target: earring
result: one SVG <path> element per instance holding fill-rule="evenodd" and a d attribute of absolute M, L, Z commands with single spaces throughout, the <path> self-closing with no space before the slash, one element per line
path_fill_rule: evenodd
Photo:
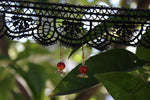
<path fill-rule="evenodd" d="M 63 75 L 65 75 L 65 72 L 63 71 L 65 67 L 65 65 L 62 61 L 62 50 L 61 43 L 59 43 L 60 45 L 60 61 L 57 65 L 58 70 L 57 73 Z"/>
<path fill-rule="evenodd" d="M 79 71 L 82 73 L 77 76 L 83 78 L 88 78 L 88 75 L 85 74 L 88 72 L 88 68 L 85 64 L 85 62 L 84 49 L 82 45 L 82 65 L 79 69 Z"/>

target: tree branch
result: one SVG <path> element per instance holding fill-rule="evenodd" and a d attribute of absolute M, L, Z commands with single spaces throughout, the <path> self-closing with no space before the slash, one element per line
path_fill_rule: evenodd
<path fill-rule="evenodd" d="M 150 0 L 138 0 L 137 4 L 137 8 L 140 9 L 148 9 L 150 2 Z"/>

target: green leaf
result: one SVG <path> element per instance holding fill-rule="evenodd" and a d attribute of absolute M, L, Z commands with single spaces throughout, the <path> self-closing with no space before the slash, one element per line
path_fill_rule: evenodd
<path fill-rule="evenodd" d="M 127 73 L 115 72 L 111 72 L 109 73 L 105 73 L 96 75 L 96 78 L 105 86 L 108 91 L 113 97 L 116 100 L 148 100 L 150 98 L 149 94 L 150 90 L 149 91 L 150 86 L 149 84 L 147 85 L 142 79 L 138 77 Z"/>
<path fill-rule="evenodd" d="M 11 72 L 11 71 L 8 67 L 4 68 L 5 67 L 0 67 L 0 91 L 3 90 L 1 91 L 6 90 L 11 90 L 13 88 L 15 80 L 14 81 L 14 77 Z"/>
<path fill-rule="evenodd" d="M 0 60 L 9 60 L 11 59 L 7 56 L 1 55 L 0 53 Z"/>
<path fill-rule="evenodd" d="M 75 48 L 74 50 L 73 48 L 69 56 L 68 55 L 68 59 L 77 51 L 81 48 Z"/>
<path fill-rule="evenodd" d="M 136 54 L 139 58 L 150 62 L 150 55 L 149 57 L 150 53 L 150 49 L 144 47 L 140 45 L 137 46 Z"/>
<path fill-rule="evenodd" d="M 50 53 L 49 50 L 44 48 L 39 45 L 35 44 L 37 43 L 32 43 L 28 41 L 29 42 L 24 43 L 25 49 L 25 50 L 19 53 L 17 59 L 16 57 L 16 61 L 19 60 L 30 57 L 32 55 L 36 54 L 41 55 L 39 54 L 44 55 L 46 55 Z"/>
<path fill-rule="evenodd" d="M 12 91 L 14 87 L 15 83 L 15 79 L 13 75 L 11 74 L 11 70 L 7 67 L 1 67 L 0 65 L 0 100 L 10 100 L 11 96 L 11 92 L 9 91 Z"/>
<path fill-rule="evenodd" d="M 21 94 L 14 92 L 12 92 L 13 98 L 15 100 L 26 100 L 24 96 Z"/>
<path fill-rule="evenodd" d="M 89 2 L 88 0 L 76 0 L 77 3 L 78 2 L 83 5 L 96 5 L 100 2 L 104 2 L 108 4 L 109 5 L 111 5 L 109 1 L 110 0 L 93 0 L 93 2 Z M 74 0 L 74 1 L 75 1 L 75 0 Z"/>
<path fill-rule="evenodd" d="M 138 100 L 149 100 L 150 98 L 150 93 L 149 95 L 150 91 L 150 83 L 146 83 L 143 85 L 144 86 L 140 88 L 139 91 L 136 92 L 135 95 L 137 99 Z"/>
<path fill-rule="evenodd" d="M 96 75 L 96 77 L 105 87 L 114 99 L 119 100 L 136 100 L 132 94 L 133 93 L 140 87 L 141 87 L 142 83 L 143 84 L 145 83 L 140 79 L 132 75 L 125 73 L 114 72 L 110 73 L 107 73 Z"/>
<path fill-rule="evenodd" d="M 140 76 L 144 79 L 142 80 L 148 81 L 149 80 L 150 72 L 150 66 L 145 66 L 139 69 Z"/>
<path fill-rule="evenodd" d="M 89 78 L 85 79 L 77 77 L 78 74 L 80 74 L 79 69 L 79 67 L 82 65 L 80 64 L 71 71 L 68 75 L 64 77 L 54 90 L 51 95 L 55 96 L 58 95 L 64 95 L 74 93 L 80 91 L 84 89 L 89 88 L 99 83 L 99 81 L 93 76 L 96 74 L 110 72 L 118 71 L 120 72 L 125 71 L 129 71 L 134 70 L 138 68 L 139 68 L 145 64 L 146 63 L 140 60 L 132 53 L 126 50 L 121 49 L 117 49 L 115 50 L 111 50 L 97 55 L 92 57 L 86 61 L 85 65 L 89 66 L 88 67 L 88 74 L 87 72 L 88 77 Z"/>
<path fill-rule="evenodd" d="M 136 49 L 136 55 L 141 59 L 148 61 L 150 62 L 150 56 L 149 56 L 150 55 L 150 49 L 148 48 L 143 47 L 142 45 L 147 46 L 149 47 L 150 45 L 149 42 L 146 42 L 149 41 L 150 29 L 149 28 L 146 30 L 148 32 L 143 35 L 141 39 L 141 42 L 140 42 L 141 44 L 138 44 L 137 49 Z M 141 45 L 141 44 L 143 44 Z"/>
<path fill-rule="evenodd" d="M 45 85 L 46 77 L 45 70 L 41 68 L 43 67 L 41 66 L 33 63 L 29 63 L 28 66 L 29 66 L 29 70 L 21 76 L 23 76 L 23 77 L 26 81 L 28 85 L 32 91 L 32 92 L 34 96 L 35 100 L 42 100 L 41 96 L 42 94 L 42 90 L 44 89 Z"/>
<path fill-rule="evenodd" d="M 10 94 L 8 90 L 2 90 L 4 91 L 0 91 L 0 100 L 10 100 Z"/>
<path fill-rule="evenodd" d="M 0 66 L 3 67 L 1 66 L 5 67 L 9 65 L 8 64 L 10 63 L 10 58 L 7 56 L 3 56 L 5 55 L 0 54 Z M 0 72 L 0 74 L 1 74 L 1 73 Z"/>
<path fill-rule="evenodd" d="M 148 48 L 143 47 L 141 44 L 138 44 L 136 51 L 136 54 L 139 58 L 144 60 L 148 62 L 147 65 L 139 69 L 140 74 L 143 78 L 146 82 L 147 81 L 149 76 L 150 76 L 150 55 L 149 57 L 150 53 L 150 49 Z M 146 41 L 150 41 L 149 40 L 148 36 L 150 35 L 150 29 L 148 29 L 146 35 L 145 33 L 142 37 L 142 39 L 140 43 L 141 43 L 146 46 L 150 46 L 150 44 Z"/>
<path fill-rule="evenodd" d="M 47 75 L 45 69 L 41 66 L 37 64 L 32 63 L 28 63 L 28 69 L 26 71 L 22 70 L 19 66 L 15 67 L 12 66 L 19 75 L 24 78 L 24 79 L 27 83 L 31 91 L 32 91 L 33 97 L 35 100 L 42 100 L 42 92 L 45 87 L 45 83 L 47 78 Z"/>
<path fill-rule="evenodd" d="M 54 86 L 56 86 L 60 81 L 63 77 L 60 75 L 56 74 L 57 68 L 56 66 L 51 65 L 47 62 L 44 62 L 40 65 L 43 66 L 44 70 L 45 69 L 47 77 L 51 82 L 53 85 Z"/>

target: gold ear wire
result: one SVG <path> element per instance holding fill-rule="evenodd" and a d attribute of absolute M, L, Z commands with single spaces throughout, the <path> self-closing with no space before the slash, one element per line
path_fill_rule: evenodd
<path fill-rule="evenodd" d="M 63 71 L 65 67 L 65 65 L 62 61 L 62 50 L 61 43 L 59 41 L 60 51 L 60 61 L 57 65 L 58 70 L 57 73 L 63 75 L 65 75 L 65 72 Z"/>
<path fill-rule="evenodd" d="M 82 47 L 82 65 L 86 64 L 85 63 L 85 59 L 84 50 L 83 44 Z"/>
<path fill-rule="evenodd" d="M 62 61 L 62 50 L 61 43 L 59 41 L 60 51 L 60 61 Z"/>
<path fill-rule="evenodd" d="M 85 74 L 88 72 L 88 68 L 85 64 L 85 61 L 84 48 L 82 44 L 82 65 L 79 69 L 79 71 L 82 73 L 76 76 L 83 78 L 88 78 L 88 75 Z"/>

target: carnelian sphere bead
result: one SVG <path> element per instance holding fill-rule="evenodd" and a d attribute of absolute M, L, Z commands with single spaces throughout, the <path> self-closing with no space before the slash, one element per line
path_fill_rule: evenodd
<path fill-rule="evenodd" d="M 65 68 L 65 64 L 63 62 L 59 62 L 57 65 L 57 67 L 59 70 L 63 70 Z"/>
<path fill-rule="evenodd" d="M 82 65 L 79 70 L 81 70 L 79 71 L 83 74 L 86 74 L 88 71 L 88 67 L 84 65 Z"/>

